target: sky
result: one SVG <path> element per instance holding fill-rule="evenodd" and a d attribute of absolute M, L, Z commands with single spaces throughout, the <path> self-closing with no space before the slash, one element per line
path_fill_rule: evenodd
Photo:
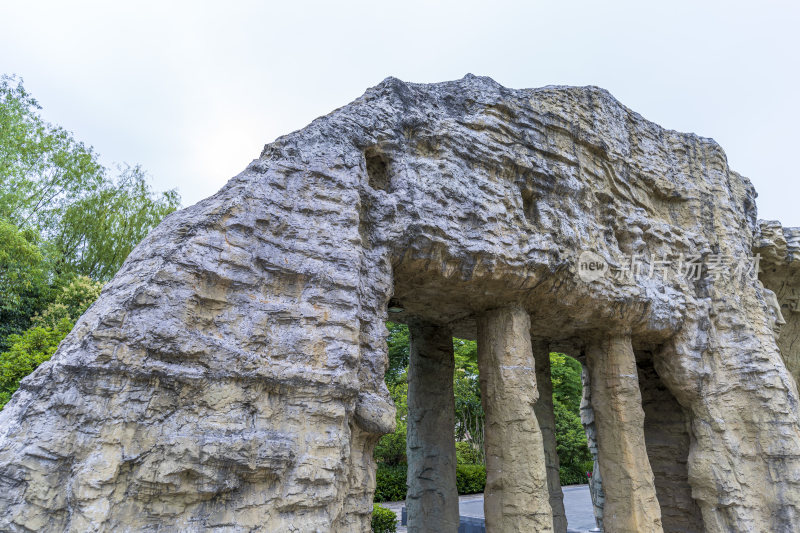
<path fill-rule="evenodd" d="M 349 102 L 389 75 L 411 82 L 434 82 L 461 78 L 467 73 L 489 76 L 507 87 L 522 88 L 549 85 L 596 85 L 607 89 L 625 105 L 667 128 L 714 138 L 725 149 L 731 167 L 751 179 L 759 193 L 759 218 L 780 219 L 785 226 L 800 226 L 800 183 L 793 157 L 800 143 L 800 3 L 792 1 L 626 1 L 490 2 L 454 1 L 352 2 L 180 1 L 0 1 L 0 73 L 18 74 L 42 106 L 44 118 L 73 132 L 77 138 L 94 147 L 105 164 L 142 164 L 156 190 L 177 188 L 186 207 L 214 193 L 258 155 L 264 145 Z"/>

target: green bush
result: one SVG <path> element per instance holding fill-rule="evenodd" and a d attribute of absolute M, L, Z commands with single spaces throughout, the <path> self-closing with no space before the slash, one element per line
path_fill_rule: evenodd
<path fill-rule="evenodd" d="M 592 471 L 593 467 L 593 460 L 585 461 L 578 467 L 571 465 L 561 466 L 559 472 L 560 482 L 562 486 L 581 484 L 587 484 L 589 479 L 587 473 Z"/>
<path fill-rule="evenodd" d="M 33 327 L 21 335 L 11 335 L 9 338 L 11 345 L 10 351 L 0 354 L 0 410 L 10 400 L 11 396 L 17 389 L 21 380 L 32 372 L 42 363 L 48 360 L 55 352 L 59 344 L 72 328 L 73 324 L 68 318 L 63 318 L 55 328 L 45 327 Z"/>
<path fill-rule="evenodd" d="M 103 285 L 84 277 L 77 277 L 60 291 L 53 302 L 42 313 L 31 318 L 34 326 L 21 333 L 8 336 L 9 350 L 0 354 L 0 410 L 4 407 L 18 387 L 21 380 L 32 372 L 41 364 L 51 358 L 60 343 L 72 329 L 78 317 L 96 300 Z"/>
<path fill-rule="evenodd" d="M 395 513 L 389 509 L 376 504 L 374 504 L 373 509 L 371 523 L 371 528 L 373 533 L 395 533 L 397 530 L 397 518 Z"/>
<path fill-rule="evenodd" d="M 485 465 L 463 464 L 457 465 L 457 488 L 459 494 L 473 494 L 483 492 L 486 484 L 486 470 Z"/>
<path fill-rule="evenodd" d="M 379 465 L 376 474 L 376 489 L 374 497 L 374 502 L 400 501 L 405 500 L 406 496 L 407 465 L 389 466 Z M 457 465 L 457 474 L 456 481 L 459 494 L 472 494 L 484 492 L 486 480 L 486 469 L 484 465 L 461 464 Z"/>
<path fill-rule="evenodd" d="M 467 464 L 472 465 L 481 463 L 479 451 L 470 443 L 466 441 L 460 441 L 455 443 L 456 450 L 457 464 Z"/>
<path fill-rule="evenodd" d="M 379 465 L 377 469 L 376 478 L 376 489 L 374 497 L 374 502 L 401 501 L 406 498 L 406 491 L 407 465 L 389 466 Z"/>

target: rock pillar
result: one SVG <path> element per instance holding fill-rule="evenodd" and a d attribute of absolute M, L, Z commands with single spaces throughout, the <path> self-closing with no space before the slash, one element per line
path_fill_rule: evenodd
<path fill-rule="evenodd" d="M 485 413 L 485 443 L 487 480 L 484 497 L 484 505 L 487 533 L 524 533 L 553 531 L 553 521 L 550 506 L 542 435 L 534 410 L 538 395 L 536 387 L 535 370 L 530 337 L 530 318 L 523 308 L 510 307 L 488 311 L 478 317 L 477 331 L 481 394 Z"/>
<path fill-rule="evenodd" d="M 588 447 L 593 458 L 593 467 L 589 481 L 590 494 L 593 506 L 597 530 L 603 531 L 603 513 L 605 497 L 602 486 L 602 475 L 599 468 L 598 461 L 597 436 L 594 414 L 591 404 L 591 391 L 589 373 L 587 366 L 583 364 L 582 369 L 582 376 L 583 392 L 580 407 L 580 417 L 587 439 Z"/>
<path fill-rule="evenodd" d="M 536 383 L 539 394 L 538 400 L 534 406 L 534 410 L 542 435 L 550 504 L 553 517 L 553 526 L 555 533 L 567 533 L 567 521 L 563 501 L 563 494 L 560 483 L 559 470 L 559 459 L 557 454 L 555 432 L 555 420 L 553 402 L 549 343 L 535 340 L 532 344 L 535 361 Z"/>
<path fill-rule="evenodd" d="M 410 337 L 410 357 L 408 381 L 408 418 L 407 431 L 408 489 L 407 493 L 408 531 L 416 533 L 456 533 L 459 525 L 458 494 L 456 484 L 456 459 L 454 429 L 455 410 L 453 384 L 454 360 L 452 333 L 447 327 L 423 323 L 410 323 L 409 327 Z"/>
<path fill-rule="evenodd" d="M 598 462 L 602 475 L 605 498 L 603 518 L 605 530 L 617 533 L 641 533 L 662 532 L 661 514 L 656 494 L 652 470 L 648 460 L 644 434 L 644 414 L 639 386 L 636 363 L 630 337 L 626 335 L 615 335 L 604 338 L 587 349 L 587 362 L 590 374 L 591 402 L 594 413 L 597 432 Z"/>

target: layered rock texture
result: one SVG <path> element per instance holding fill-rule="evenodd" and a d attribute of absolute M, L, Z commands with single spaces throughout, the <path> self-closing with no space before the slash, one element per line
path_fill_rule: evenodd
<path fill-rule="evenodd" d="M 502 491 L 494 532 L 552 528 L 542 436 L 532 408 L 537 398 L 532 338 L 571 343 L 591 371 L 591 399 L 606 500 L 606 531 L 800 531 L 800 424 L 792 355 L 778 351 L 769 295 L 746 267 L 720 273 L 720 264 L 749 265 L 756 239 L 755 193 L 749 181 L 729 168 L 723 151 L 713 140 L 663 129 L 624 107 L 597 87 L 509 90 L 489 79 L 469 76 L 454 82 L 426 85 L 388 79 L 350 104 L 265 147 L 262 154 L 214 196 L 169 217 L 139 245 L 52 358 L 27 379 L 0 415 L 0 531 L 369 531 L 375 468 L 371 453 L 378 438 L 394 427 L 394 410 L 385 387 L 387 305 L 391 296 L 403 310 L 394 319 L 441 326 L 464 338 L 478 338 L 486 406 L 508 439 L 486 438 L 493 457 L 488 475 Z M 666 397 L 668 434 L 649 423 L 647 402 Z M 795 267 L 780 254 L 780 239 L 768 240 L 787 276 Z M 610 484 L 606 459 L 619 462 L 621 484 Z M 685 271 L 687 257 L 705 258 L 696 275 Z M 524 461 L 525 475 L 508 471 L 508 459 Z M 787 306 L 795 293 L 773 288 Z"/>
<path fill-rule="evenodd" d="M 761 270 L 759 277 L 765 289 L 764 296 L 770 311 L 770 319 L 784 362 L 796 381 L 800 381 L 800 228 L 785 228 L 777 221 L 760 221 L 754 250 L 761 256 Z"/>

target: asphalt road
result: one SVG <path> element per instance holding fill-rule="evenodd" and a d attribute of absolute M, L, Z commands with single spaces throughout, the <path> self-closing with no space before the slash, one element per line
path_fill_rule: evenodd
<path fill-rule="evenodd" d="M 588 484 L 562 487 L 564 498 L 564 503 L 570 532 L 585 532 L 595 528 L 595 524 Z M 483 494 L 467 495 L 459 497 L 459 507 L 460 515 L 464 516 L 483 517 Z M 381 504 L 396 512 L 399 519 L 400 511 L 405 502 L 392 502 Z M 406 528 L 398 526 L 398 533 L 406 532 Z"/>
<path fill-rule="evenodd" d="M 568 525 L 569 530 L 587 531 L 595 527 L 595 523 L 590 495 L 588 485 L 563 486 L 564 502 Z M 459 506 L 461 515 L 466 516 L 470 516 L 483 517 L 483 496 L 477 494 L 475 498 L 460 500 Z"/>

